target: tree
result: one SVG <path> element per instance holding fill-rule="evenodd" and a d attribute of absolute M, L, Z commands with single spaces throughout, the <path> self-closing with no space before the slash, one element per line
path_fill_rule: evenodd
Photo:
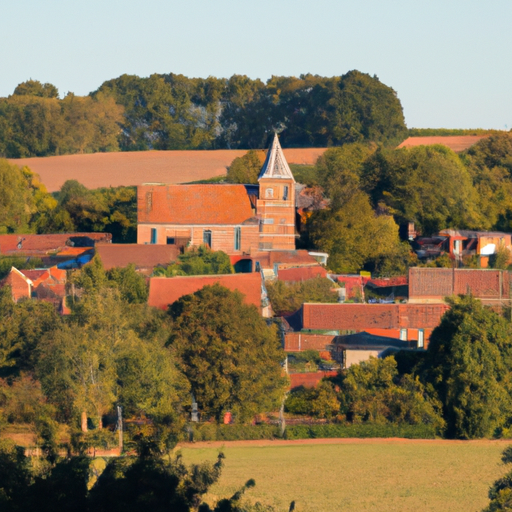
<path fill-rule="evenodd" d="M 254 306 L 244 304 L 242 293 L 230 291 L 219 285 L 205 287 L 194 294 L 183 297 L 170 306 L 169 313 L 172 323 L 172 332 L 169 345 L 180 361 L 181 367 L 190 383 L 192 392 L 204 417 L 213 417 L 220 421 L 224 412 L 231 411 L 239 422 L 245 422 L 259 412 L 273 410 L 279 407 L 286 384 L 280 364 L 284 359 L 275 327 L 269 327 Z"/>
<path fill-rule="evenodd" d="M 377 77 L 353 70 L 341 77 L 331 100 L 334 110 L 332 132 L 335 143 L 359 142 L 365 140 L 392 144 L 404 138 L 407 133 L 401 104 L 394 90 L 380 82 Z"/>
<path fill-rule="evenodd" d="M 315 212 L 308 223 L 310 237 L 313 243 L 319 250 L 329 253 L 329 268 L 335 272 L 343 273 L 357 272 L 368 264 L 372 264 L 375 268 L 377 262 L 386 258 L 400 257 L 403 261 L 404 249 L 400 242 L 398 235 L 398 227 L 390 216 L 383 215 L 377 216 L 372 209 L 368 196 L 364 193 L 355 188 L 351 195 L 347 194 L 346 200 L 334 210 L 323 210 Z M 403 271 L 405 265 L 398 265 L 398 272 Z M 393 269 L 388 273 L 394 273 Z"/>
<path fill-rule="evenodd" d="M 36 80 L 29 80 L 18 85 L 15 89 L 13 93 L 15 95 L 25 95 L 41 97 L 46 98 L 58 98 L 58 90 L 53 84 L 47 83 L 43 84 Z"/>
<path fill-rule="evenodd" d="M 512 471 L 509 471 L 505 476 L 495 481 L 489 490 L 488 495 L 491 502 L 482 512 L 509 512 L 512 508 Z M 512 446 L 509 446 L 502 451 L 502 462 L 505 464 L 510 465 L 511 461 Z"/>
<path fill-rule="evenodd" d="M 265 152 L 260 150 L 249 150 L 244 156 L 235 158 L 228 169 L 226 179 L 229 183 L 248 184 L 257 184 L 258 177 L 265 160 Z"/>
<path fill-rule="evenodd" d="M 442 229 L 451 227 L 460 228 L 478 228 L 482 220 L 478 208 L 478 199 L 470 175 L 457 155 L 445 146 L 436 145 L 432 146 L 420 146 L 401 150 L 381 149 L 375 152 L 365 163 L 361 177 L 363 188 L 370 196 L 374 206 L 385 209 L 391 213 L 399 225 L 412 220 L 425 235 L 438 233 Z"/>
<path fill-rule="evenodd" d="M 371 358 L 367 361 L 352 366 L 343 372 L 337 380 L 340 389 L 339 396 L 341 412 L 346 415 L 347 420 L 357 423 L 363 422 L 384 423 L 429 424 L 434 425 L 440 432 L 444 428 L 444 422 L 440 414 L 440 403 L 434 398 L 426 396 L 425 389 L 417 377 L 407 374 L 399 377 L 396 360 L 392 355 L 383 359 Z"/>
<path fill-rule="evenodd" d="M 338 299 L 338 294 L 333 289 L 334 283 L 326 278 L 319 277 L 300 282 L 292 282 L 288 283 L 280 280 L 266 283 L 267 292 L 275 315 L 281 316 L 295 312 L 306 302 L 312 302 L 335 303 Z"/>
<path fill-rule="evenodd" d="M 0 370 L 2 375 L 15 375 L 22 371 L 33 372 L 37 358 L 37 350 L 40 339 L 46 334 L 57 328 L 62 321 L 52 304 L 35 301 L 23 301 L 17 304 L 13 303 L 9 286 L 0 290 Z"/>
<path fill-rule="evenodd" d="M 443 316 L 441 323 L 432 333 L 428 350 L 428 368 L 425 373 L 427 383 L 431 384 L 437 393 L 443 406 L 443 415 L 447 425 L 446 436 L 456 438 L 468 439 L 492 436 L 509 421 L 512 414 L 511 397 L 512 390 L 509 370 L 512 364 L 512 344 L 510 340 L 510 325 L 506 320 L 490 309 L 484 307 L 480 302 L 469 295 L 450 299 L 451 309 Z"/>
<path fill-rule="evenodd" d="M 225 274 L 231 274 L 235 272 L 228 255 L 222 251 L 213 251 L 207 246 L 204 245 L 197 248 L 193 248 L 178 256 L 178 262 L 171 265 L 166 268 L 159 267 L 155 267 L 153 275 L 171 277 L 177 275 L 202 275 Z"/>

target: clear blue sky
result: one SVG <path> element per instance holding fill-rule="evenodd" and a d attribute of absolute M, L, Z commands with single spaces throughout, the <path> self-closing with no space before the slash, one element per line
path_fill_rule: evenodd
<path fill-rule="evenodd" d="M 190 77 L 228 77 L 237 73 L 266 80 L 272 75 L 297 76 L 304 72 L 333 77 L 354 69 L 377 76 L 396 91 L 403 106 L 408 127 L 483 128 L 512 129 L 512 0 L 253 0 L 145 0 L 0 0 L 3 24 L 0 48 L 0 96 L 10 95 L 18 84 L 30 78 L 55 84 L 63 97 L 69 90 L 82 96 L 96 89 L 105 81 L 125 73 L 147 76 L 153 73 L 181 73 Z"/>

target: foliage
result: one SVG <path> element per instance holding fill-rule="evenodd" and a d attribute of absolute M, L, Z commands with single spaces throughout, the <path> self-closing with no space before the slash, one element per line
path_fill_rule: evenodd
<path fill-rule="evenodd" d="M 246 148 L 253 149 L 266 147 L 268 134 L 276 130 L 281 131 L 281 141 L 285 147 L 323 147 L 361 140 L 373 140 L 386 143 L 405 137 L 406 132 L 401 105 L 393 90 L 383 84 L 376 78 L 354 70 L 340 77 L 326 78 L 307 74 L 296 77 L 273 77 L 265 84 L 259 80 L 252 80 L 245 76 L 235 75 L 228 79 L 190 79 L 177 74 L 152 75 L 148 78 L 125 75 L 106 82 L 91 96 L 95 97 L 100 93 L 113 98 L 126 109 L 120 143 L 122 150 L 163 149 L 191 149 Z"/>
<path fill-rule="evenodd" d="M 301 387 L 293 390 L 287 397 L 285 404 L 285 411 L 296 415 L 311 416 L 317 418 L 331 419 L 339 413 L 340 405 L 334 387 L 329 381 L 322 381 L 316 387 L 308 388 Z"/>
<path fill-rule="evenodd" d="M 107 232 L 112 233 L 114 243 L 136 241 L 137 212 L 135 187 L 102 188 L 90 190 L 75 180 L 67 180 L 57 195 L 58 203 L 54 209 L 41 216 L 36 226 L 39 233 L 72 232 Z"/>
<path fill-rule="evenodd" d="M 433 397 L 427 395 L 424 387 L 417 377 L 407 374 L 399 377 L 395 358 L 391 356 L 383 359 L 369 358 L 371 359 L 352 366 L 340 374 L 338 384 L 340 389 L 339 396 L 341 413 L 345 415 L 348 421 L 355 423 L 371 423 L 384 424 L 388 423 L 417 425 L 422 424 L 431 425 L 438 431 L 442 431 L 444 423 L 440 413 L 441 404 Z"/>
<path fill-rule="evenodd" d="M 222 251 L 212 251 L 208 246 L 204 245 L 197 248 L 193 247 L 177 257 L 179 261 L 165 268 L 159 266 L 154 269 L 153 276 L 159 276 L 172 277 L 178 275 L 201 275 L 224 274 L 231 274 L 235 272 L 228 255 Z"/>
<path fill-rule="evenodd" d="M 158 337 L 148 336 L 143 340 L 137 333 L 132 322 L 139 322 L 133 310 L 138 305 L 130 305 L 123 301 L 118 291 L 114 288 L 105 287 L 97 290 L 92 289 L 74 305 L 72 314 L 67 323 L 60 326 L 49 336 L 43 337 L 38 346 L 37 372 L 45 394 L 57 410 L 61 420 L 77 425 L 82 411 L 94 420 L 101 429 L 103 416 L 112 410 L 115 404 L 121 405 L 128 416 L 146 415 L 151 418 L 161 434 L 167 439 L 175 438 L 181 426 L 181 404 L 187 402 L 188 385 L 176 367 L 174 359 L 158 342 Z M 146 313 L 152 313 L 143 306 Z"/>
<path fill-rule="evenodd" d="M 398 223 L 413 221 L 422 233 L 426 235 L 436 233 L 442 229 L 451 227 L 462 228 L 475 228 L 483 225 L 484 220 L 479 214 L 477 193 L 473 186 L 470 174 L 457 155 L 445 146 L 435 145 L 396 150 L 379 149 L 365 163 L 362 175 L 364 188 L 370 195 L 373 205 L 385 208 L 393 214 Z"/>
<path fill-rule="evenodd" d="M 482 135 L 487 135 L 500 132 L 497 130 L 476 128 L 474 129 L 457 129 L 435 128 L 410 128 L 408 131 L 408 136 L 411 137 L 439 136 L 459 136 Z"/>
<path fill-rule="evenodd" d="M 227 174 L 226 181 L 230 183 L 247 184 L 257 184 L 258 176 L 265 160 L 265 152 L 261 150 L 250 150 L 244 156 L 235 158 L 228 169 Z"/>
<path fill-rule="evenodd" d="M 495 254 L 492 255 L 489 259 L 489 261 L 491 268 L 503 270 L 507 270 L 511 262 L 511 253 L 509 249 L 502 244 L 497 250 Z"/>
<path fill-rule="evenodd" d="M 123 512 L 137 511 L 147 507 L 157 511 L 172 510 L 178 512 L 188 512 L 192 510 L 204 512 L 263 512 L 271 509 L 260 505 L 250 506 L 242 499 L 244 492 L 256 484 L 251 479 L 230 498 L 220 500 L 213 509 L 203 501 L 203 497 L 211 486 L 218 481 L 222 468 L 224 455 L 220 453 L 215 464 L 205 463 L 186 467 L 180 456 L 165 459 L 151 448 L 135 457 L 112 458 L 96 480 L 91 477 L 94 470 L 92 460 L 84 455 L 52 462 L 46 474 L 40 475 L 33 471 L 21 448 L 3 442 L 0 446 L 0 504 L 4 512 L 23 512 L 31 510 L 39 510 L 43 512 L 55 512 L 65 510 L 84 512 L 89 510 Z"/>
<path fill-rule="evenodd" d="M 0 158 L 0 234 L 13 233 L 25 233 L 33 231 L 39 219 L 54 208 L 56 203 L 52 196 L 48 194 L 45 187 L 39 180 L 39 176 L 35 174 L 26 166 L 21 168 L 15 164 L 11 164 L 6 160 Z"/>
<path fill-rule="evenodd" d="M 40 258 L 12 256 L 0 256 L 0 280 L 7 276 L 10 271 L 12 267 L 14 267 L 19 270 L 30 269 L 42 267 L 42 262 Z"/>
<path fill-rule="evenodd" d="M 284 358 L 275 327 L 269 327 L 254 306 L 244 304 L 242 293 L 230 291 L 220 285 L 206 286 L 197 292 L 183 297 L 170 306 L 169 313 L 172 323 L 172 334 L 169 345 L 180 361 L 203 418 L 214 417 L 218 422 L 225 411 L 231 411 L 238 422 L 246 422 L 259 412 L 273 410 L 280 405 L 286 384 L 280 364 Z"/>
<path fill-rule="evenodd" d="M 510 367 L 512 363 L 512 345 L 510 341 L 510 324 L 503 318 L 470 296 L 450 299 L 451 308 L 443 317 L 440 324 L 432 333 L 428 349 L 426 379 L 436 391 L 443 406 L 443 415 L 447 425 L 446 433 L 448 437 L 468 439 L 493 436 L 497 429 L 508 425 L 512 414 L 511 403 Z"/>
<path fill-rule="evenodd" d="M 509 471 L 507 474 L 493 483 L 489 490 L 488 495 L 491 501 L 488 507 L 487 507 L 481 512 L 504 512 L 512 510 L 512 471 Z M 512 446 L 509 446 L 503 450 L 501 459 L 503 463 L 509 465 L 512 461 Z"/>
<path fill-rule="evenodd" d="M 231 441 L 242 440 L 275 439 L 280 437 L 280 430 L 278 426 L 272 425 L 241 425 L 239 424 L 227 425 L 211 423 L 191 423 L 187 428 L 187 432 L 190 438 L 194 441 Z"/>
<path fill-rule="evenodd" d="M 99 93 L 93 98 L 89 96 L 79 97 L 69 92 L 63 100 L 58 99 L 57 89 L 51 84 L 42 85 L 36 81 L 30 81 L 17 87 L 14 94 L 7 98 L 0 98 L 0 154 L 13 158 L 18 158 L 76 153 L 89 153 L 101 151 L 115 151 L 119 149 L 118 138 L 120 134 L 119 124 L 123 118 L 123 107 L 112 98 Z"/>
<path fill-rule="evenodd" d="M 21 371 L 33 371 L 36 359 L 36 348 L 41 337 L 55 329 L 59 325 L 61 320 L 52 304 L 36 301 L 23 301 L 17 304 L 13 303 L 9 287 L 0 288 L 0 372 L 4 375 L 15 374 Z"/>
<path fill-rule="evenodd" d="M 145 277 L 135 271 L 135 266 L 131 264 L 126 267 L 122 268 L 115 267 L 105 272 L 100 256 L 96 254 L 89 263 L 80 269 L 73 272 L 70 276 L 69 281 L 78 288 L 82 289 L 83 292 L 88 293 L 98 292 L 104 288 L 110 288 L 118 290 L 122 299 L 128 303 L 137 304 L 144 304 L 148 296 L 148 291 Z"/>
<path fill-rule="evenodd" d="M 323 210 L 314 212 L 309 223 L 309 231 L 311 240 L 318 249 L 329 254 L 329 266 L 332 271 L 339 273 L 353 273 L 369 265 L 377 269 L 388 259 L 388 264 L 383 271 L 388 275 L 400 274 L 405 271 L 410 250 L 401 244 L 398 235 L 398 227 L 390 216 L 384 215 L 376 216 L 372 208 L 368 196 L 363 192 L 354 189 L 340 208 L 335 210 Z"/>
<path fill-rule="evenodd" d="M 268 296 L 272 306 L 275 316 L 281 316 L 295 312 L 306 302 L 314 302 L 333 303 L 337 302 L 338 294 L 333 289 L 335 285 L 330 279 L 320 277 L 298 282 L 286 282 L 279 280 L 273 281 L 268 281 L 266 285 Z"/>
<path fill-rule="evenodd" d="M 353 425 L 330 423 L 332 424 L 308 425 L 293 425 L 287 426 L 285 433 L 286 439 L 342 438 L 394 438 L 419 439 L 433 439 L 437 434 L 436 428 L 431 424 L 380 424 L 368 423 Z"/>

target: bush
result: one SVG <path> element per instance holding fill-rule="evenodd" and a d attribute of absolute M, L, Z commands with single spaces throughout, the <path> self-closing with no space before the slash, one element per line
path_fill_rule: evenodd
<path fill-rule="evenodd" d="M 192 434 L 191 436 L 194 441 L 226 441 L 245 440 L 274 439 L 280 437 L 279 427 L 274 425 L 218 425 L 211 423 L 205 423 L 203 424 L 197 424 L 189 425 L 188 432 Z"/>
<path fill-rule="evenodd" d="M 325 424 L 321 425 L 295 425 L 287 427 L 285 431 L 285 438 L 290 440 L 295 439 L 338 438 L 381 438 L 396 437 L 414 439 L 430 439 L 435 438 L 436 430 L 434 426 L 430 425 L 423 425 L 367 424 L 353 425 L 331 424 Z"/>

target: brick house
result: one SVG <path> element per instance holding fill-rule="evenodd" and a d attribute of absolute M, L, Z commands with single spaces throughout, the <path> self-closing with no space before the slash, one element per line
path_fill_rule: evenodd
<path fill-rule="evenodd" d="M 311 339 L 308 347 L 319 349 L 324 340 L 329 345 L 337 334 L 366 332 L 373 335 L 386 337 L 414 343 L 419 348 L 426 348 L 433 329 L 439 325 L 442 316 L 449 306 L 443 304 L 335 304 L 305 303 L 299 311 L 287 319 L 288 323 L 294 332 L 285 332 L 284 339 L 285 349 L 299 346 L 298 350 L 306 350 L 304 340 Z M 321 335 L 321 331 L 331 331 L 322 338 L 311 338 L 307 331 L 320 331 L 317 335 Z"/>
<path fill-rule="evenodd" d="M 295 222 L 295 180 L 286 160 L 276 135 L 259 176 L 257 185 L 208 184 L 198 185 L 145 184 L 138 187 L 137 199 L 138 215 L 138 244 L 176 244 L 178 240 L 191 246 L 208 245 L 214 250 L 221 250 L 229 254 L 250 254 L 258 251 L 279 250 L 294 250 L 296 233 Z"/>
<path fill-rule="evenodd" d="M 511 278 L 511 273 L 507 271 L 494 269 L 464 269 L 442 268 L 420 268 L 414 267 L 409 269 L 409 303 L 443 303 L 446 296 L 470 294 L 482 301 L 486 305 L 499 307 L 511 303 L 512 299 Z"/>
<path fill-rule="evenodd" d="M 65 296 L 66 291 L 65 289 L 67 273 L 63 270 L 53 267 L 46 269 L 35 269 L 19 270 L 12 266 L 10 273 L 0 282 L 0 287 L 7 286 L 11 287 L 12 298 L 14 302 L 24 299 L 34 298 L 36 299 L 54 303 L 58 305 Z"/>

